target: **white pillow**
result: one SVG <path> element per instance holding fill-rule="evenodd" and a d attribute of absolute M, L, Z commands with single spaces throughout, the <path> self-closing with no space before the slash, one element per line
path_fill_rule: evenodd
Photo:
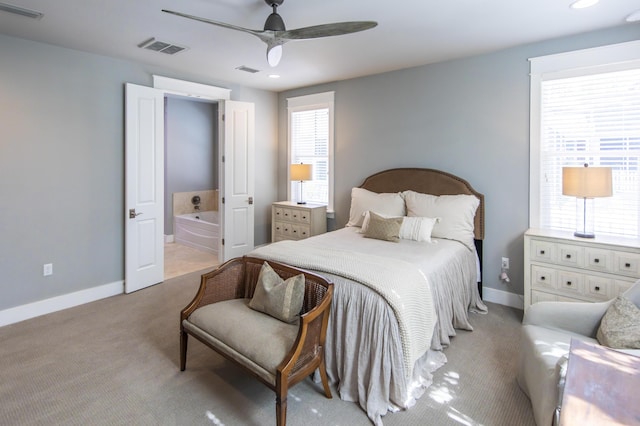
<path fill-rule="evenodd" d="M 431 235 L 435 237 L 455 240 L 465 244 L 469 249 L 474 250 L 474 220 L 475 214 L 480 202 L 478 198 L 472 195 L 461 194 L 459 195 L 447 195 L 437 196 L 419 193 L 412 191 L 405 191 L 403 193 L 406 204 L 407 212 L 407 216 L 428 217 L 438 217 L 442 219 L 435 224 Z"/>
<path fill-rule="evenodd" d="M 350 214 L 349 220 L 346 226 L 362 226 L 365 212 L 370 210 L 382 215 L 393 216 L 405 216 L 405 204 L 401 193 L 377 193 L 361 188 L 352 188 Z"/>
<path fill-rule="evenodd" d="M 426 242 L 431 242 L 431 236 L 434 225 L 441 219 L 439 218 L 415 217 L 410 217 L 404 216 L 399 233 L 399 238 L 402 239 Z M 367 231 L 370 219 L 370 211 L 365 212 L 360 233 L 366 233 Z M 386 218 L 399 217 L 397 216 L 390 216 L 379 214 L 380 217 Z"/>

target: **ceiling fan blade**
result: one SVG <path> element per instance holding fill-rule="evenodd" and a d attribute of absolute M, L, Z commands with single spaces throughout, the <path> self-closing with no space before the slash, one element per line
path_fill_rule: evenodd
<path fill-rule="evenodd" d="M 377 26 L 377 22 L 371 21 L 354 21 L 352 22 L 345 22 L 326 24 L 307 27 L 285 31 L 277 31 L 277 36 L 283 39 L 296 40 L 317 38 L 342 35 L 368 30 Z"/>
<path fill-rule="evenodd" d="M 256 36 L 266 43 L 268 43 L 273 39 L 273 35 L 269 31 L 255 30 L 245 28 L 234 25 L 212 20 L 192 15 L 182 13 L 170 10 L 162 9 L 162 13 L 163 12 L 206 23 L 217 26 L 234 30 L 245 32 Z"/>

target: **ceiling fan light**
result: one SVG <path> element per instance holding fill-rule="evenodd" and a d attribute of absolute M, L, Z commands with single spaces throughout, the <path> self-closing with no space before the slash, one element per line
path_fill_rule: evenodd
<path fill-rule="evenodd" d="M 281 59 L 283 50 L 283 46 L 281 45 L 275 45 L 277 46 L 268 47 L 267 52 L 267 60 L 270 66 L 274 67 L 278 65 Z"/>
<path fill-rule="evenodd" d="M 599 2 L 599 0 L 575 0 L 570 6 L 571 8 L 576 9 L 580 9 L 587 8 L 593 6 Z"/>

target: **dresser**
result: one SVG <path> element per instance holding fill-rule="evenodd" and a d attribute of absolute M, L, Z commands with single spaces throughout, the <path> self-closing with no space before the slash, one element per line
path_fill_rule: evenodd
<path fill-rule="evenodd" d="M 327 231 L 326 206 L 314 204 L 307 204 L 301 205 L 291 201 L 283 201 L 272 203 L 272 242 L 284 240 L 298 240 L 324 233 Z"/>
<path fill-rule="evenodd" d="M 525 309 L 532 304 L 541 301 L 582 301 L 593 302 L 609 300 L 628 289 L 640 276 L 640 240 L 600 236 L 590 239 L 574 237 L 572 232 L 534 229 L 529 229 L 524 236 L 524 305 Z"/>

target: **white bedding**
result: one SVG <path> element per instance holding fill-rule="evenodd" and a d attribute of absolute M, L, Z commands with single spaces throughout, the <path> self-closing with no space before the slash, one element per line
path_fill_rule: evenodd
<path fill-rule="evenodd" d="M 428 321 L 437 319 L 435 330 L 427 323 L 421 333 L 430 340 L 432 349 L 438 350 L 449 344 L 449 337 L 455 335 L 455 328 L 472 330 L 468 317 L 468 310 L 487 311 L 477 292 L 477 271 L 476 254 L 459 242 L 435 238 L 432 243 L 403 240 L 397 243 L 365 238 L 356 227 L 348 227 L 301 241 L 276 243 L 256 249 L 250 255 L 273 260 L 316 271 L 332 279 L 335 285 L 325 351 L 328 376 L 337 384 L 341 399 L 358 402 L 374 423 L 381 424 L 381 416 L 389 410 L 409 407 L 430 383 L 431 371 L 446 361 L 443 354 L 428 350 L 428 342 L 407 342 L 406 324 L 401 327 L 403 313 L 383 298 L 385 292 L 393 294 L 393 290 L 382 291 L 368 283 L 354 275 L 355 267 L 340 274 L 335 265 L 323 265 L 322 261 L 310 263 L 310 256 L 300 256 L 291 252 L 321 253 L 317 250 L 338 253 L 351 253 L 351 261 L 370 255 L 369 263 L 384 263 L 386 258 L 410 270 L 410 263 L 427 279 L 416 284 L 430 288 L 433 303 L 423 302 L 425 310 L 434 312 L 409 312 L 409 316 L 415 315 Z M 419 353 L 407 354 L 408 348 L 420 348 Z M 406 275 L 388 267 L 391 274 Z M 413 324 L 411 336 L 416 334 L 416 328 Z M 436 366 L 430 362 L 437 358 Z"/>

